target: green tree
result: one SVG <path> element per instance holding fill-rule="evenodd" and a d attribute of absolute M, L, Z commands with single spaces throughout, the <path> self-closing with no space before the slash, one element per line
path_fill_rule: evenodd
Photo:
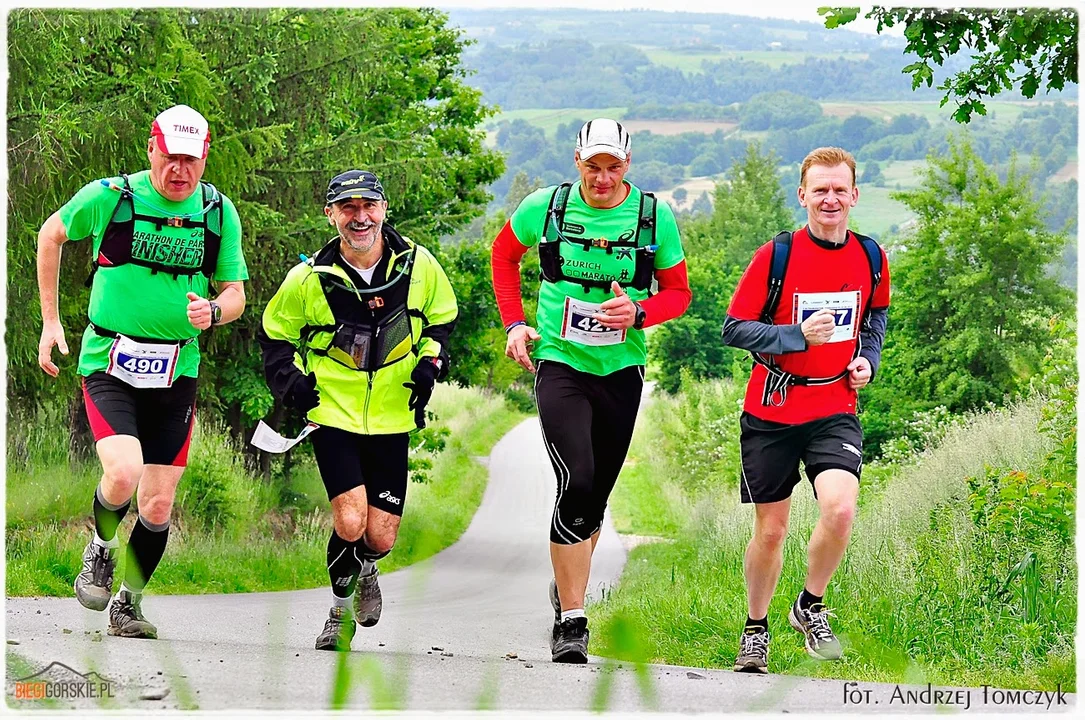
<path fill-rule="evenodd" d="M 920 59 L 901 70 L 912 76 L 913 89 L 934 84 L 933 64 L 941 66 L 947 58 L 964 49 L 973 50 L 972 65 L 948 78 L 936 89 L 944 91 L 943 106 L 952 99 L 958 105 L 952 117 L 959 122 L 968 123 L 974 113 L 987 115 L 983 99 L 1017 87 L 1026 98 L 1033 98 L 1039 89 L 1061 90 L 1069 83 L 1078 83 L 1078 10 L 1073 8 L 1035 9 L 1011 8 L 993 10 L 989 9 L 893 8 L 876 6 L 864 17 L 877 20 L 877 32 L 902 24 L 907 42 L 905 53 L 912 53 Z M 818 10 L 828 29 L 842 26 L 855 20 L 861 11 L 858 7 L 823 7 Z"/>
<path fill-rule="evenodd" d="M 652 336 L 651 353 L 659 365 L 659 387 L 669 392 L 676 392 L 681 384 L 681 368 L 687 368 L 691 377 L 696 379 L 732 376 L 736 362 L 744 362 L 744 353 L 724 346 L 720 335 L 730 298 L 755 250 L 782 230 L 793 228 L 794 217 L 786 205 L 777 170 L 778 161 L 774 153 L 763 153 L 757 143 L 750 143 L 744 156 L 736 161 L 727 172 L 727 182 L 717 185 L 715 207 L 711 217 L 693 219 L 682 231 L 693 301 L 684 315 L 661 326 Z"/>
<path fill-rule="evenodd" d="M 263 381 L 255 335 L 264 306 L 300 253 L 310 254 L 330 238 L 322 211 L 324 190 L 330 175 L 355 166 L 377 171 L 390 197 L 389 223 L 440 254 L 437 239 L 480 215 L 490 198 L 485 188 L 505 170 L 501 155 L 484 147 L 481 122 L 493 112 L 467 83 L 460 58 L 466 42 L 442 13 L 429 9 L 163 9 L 78 12 L 67 10 L 17 10 L 8 15 L 9 45 L 8 162 L 13 171 L 9 181 L 8 290 L 9 408 L 28 408 L 75 396 L 75 374 L 66 368 L 63 382 L 46 382 L 35 361 L 40 330 L 34 264 L 37 228 L 85 182 L 146 167 L 145 145 L 152 118 L 163 108 L 181 101 L 199 109 L 212 123 L 213 145 L 204 176 L 235 201 L 241 217 L 250 276 L 247 311 L 239 321 L 202 339 L 201 407 L 225 418 L 239 437 L 274 407 Z M 61 280 L 62 314 L 73 356 L 85 323 L 87 243 L 75 243 L 67 250 Z"/>
<path fill-rule="evenodd" d="M 864 184 L 869 184 L 879 186 L 884 186 L 885 180 L 880 164 L 875 161 L 864 163 L 864 168 L 861 174 L 860 182 Z"/>
<path fill-rule="evenodd" d="M 1051 340 L 1051 317 L 1072 309 L 1070 293 L 1047 271 L 1067 244 L 1067 236 L 1047 230 L 1041 208 L 1030 192 L 1030 179 L 1010 163 L 1004 180 L 978 157 L 967 141 L 953 138 L 945 155 L 931 155 L 918 189 L 892 194 L 917 215 L 915 230 L 901 238 L 902 250 L 893 256 L 892 268 L 893 297 L 887 343 L 878 381 L 869 387 L 864 405 L 873 422 L 866 424 L 871 445 L 877 446 L 891 433 L 902 432 L 915 411 L 942 405 L 955 413 L 999 403 L 1023 390 L 1040 367 Z"/>

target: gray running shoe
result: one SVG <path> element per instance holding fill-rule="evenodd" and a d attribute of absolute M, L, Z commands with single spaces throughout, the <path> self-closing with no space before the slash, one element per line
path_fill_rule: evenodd
<path fill-rule="evenodd" d="M 152 639 L 157 639 L 157 630 L 155 626 L 146 620 L 141 611 L 142 594 L 135 594 L 125 590 L 121 590 L 111 603 L 109 609 L 110 623 L 107 631 L 109 635 L 124 637 Z"/>
<path fill-rule="evenodd" d="M 552 579 L 549 588 L 549 598 L 555 613 L 555 625 L 559 624 L 561 620 L 561 606 L 556 581 Z"/>
<path fill-rule="evenodd" d="M 740 649 L 733 668 L 735 672 L 758 673 L 767 674 L 767 658 L 770 635 L 764 627 L 758 626 L 746 627 L 740 637 Z"/>
<path fill-rule="evenodd" d="M 554 625 L 551 645 L 553 662 L 582 664 L 587 662 L 587 648 L 589 637 L 586 616 L 576 618 L 570 618 Z"/>
<path fill-rule="evenodd" d="M 316 640 L 315 649 L 326 650 L 349 651 L 352 640 L 356 632 L 356 624 L 347 607 L 333 606 L 330 610 L 328 619 L 322 632 Z"/>
<path fill-rule="evenodd" d="M 364 627 L 371 627 L 377 624 L 380 618 L 382 609 L 382 594 L 377 580 L 378 571 L 375 566 L 373 572 L 366 576 L 359 577 L 355 591 L 353 604 L 358 623 Z"/>
<path fill-rule="evenodd" d="M 74 581 L 74 590 L 79 603 L 89 609 L 100 611 L 105 610 L 109 602 L 112 592 L 117 550 L 103 547 L 91 541 L 85 548 L 82 558 L 82 569 Z"/>
<path fill-rule="evenodd" d="M 837 660 L 841 658 L 842 652 L 841 644 L 834 634 L 828 622 L 828 617 L 833 614 L 821 603 L 816 603 L 807 610 L 800 609 L 797 598 L 789 613 L 789 621 L 792 627 L 804 635 L 807 653 L 814 658 L 822 660 Z"/>

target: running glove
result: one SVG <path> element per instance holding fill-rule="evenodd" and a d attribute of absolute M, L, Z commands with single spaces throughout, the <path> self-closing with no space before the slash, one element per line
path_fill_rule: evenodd
<path fill-rule="evenodd" d="M 315 373 L 303 374 L 298 372 L 295 378 L 284 395 L 283 402 L 286 406 L 296 408 L 304 413 L 318 406 L 320 402 L 320 397 L 316 387 L 317 383 Z"/>
<path fill-rule="evenodd" d="M 426 427 L 425 414 L 425 408 L 431 398 L 436 378 L 439 372 L 439 368 L 435 359 L 427 357 L 420 360 L 411 375 L 411 382 L 402 384 L 412 392 L 408 404 L 409 409 L 414 410 L 416 426 L 420 429 Z"/>

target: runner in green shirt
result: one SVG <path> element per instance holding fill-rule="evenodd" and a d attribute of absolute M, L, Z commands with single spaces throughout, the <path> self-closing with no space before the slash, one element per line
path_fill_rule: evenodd
<path fill-rule="evenodd" d="M 150 171 L 90 182 L 42 225 L 38 242 L 38 275 L 43 323 L 38 362 L 52 378 L 61 372 L 51 356 L 55 345 L 64 356 L 69 353 L 58 311 L 58 281 L 62 245 L 69 241 L 91 240 L 93 264 L 88 326 L 83 335 L 78 366 L 87 412 L 104 474 L 93 499 L 96 533 L 84 550 L 82 570 L 74 581 L 78 602 L 95 611 L 109 607 L 109 634 L 127 637 L 155 638 L 158 630 L 141 614 L 142 591 L 164 553 L 176 487 L 185 468 L 193 423 L 199 355 L 196 339 L 202 330 L 237 319 L 246 307 L 243 281 L 249 278 L 241 247 L 241 224 L 233 204 L 212 186 L 201 182 L 210 141 L 208 123 L 200 113 L 182 104 L 161 112 L 153 122 L 147 147 Z M 120 591 L 110 604 L 119 541 L 117 529 L 138 486 L 138 518 L 128 543 L 124 578 Z M 218 293 L 214 300 L 209 299 L 212 282 Z"/>
<path fill-rule="evenodd" d="M 629 447 L 641 395 L 646 357 L 644 328 L 682 315 L 691 299 L 678 229 L 671 208 L 623 179 L 630 166 L 631 146 L 628 130 L 612 119 L 596 119 L 585 124 L 578 133 L 574 158 L 580 181 L 538 190 L 524 199 L 496 239 L 492 250 L 493 283 L 507 338 L 506 354 L 535 375 L 535 395 L 545 443 L 557 478 L 557 498 L 550 531 L 550 547 L 555 576 L 549 595 L 555 612 L 551 643 L 554 662 L 587 662 L 588 629 L 583 607 L 593 551 L 601 529 L 606 504 Z M 521 296 L 519 263 L 524 254 L 535 245 L 539 248 L 543 279 L 538 299 L 537 328 L 526 325 Z"/>

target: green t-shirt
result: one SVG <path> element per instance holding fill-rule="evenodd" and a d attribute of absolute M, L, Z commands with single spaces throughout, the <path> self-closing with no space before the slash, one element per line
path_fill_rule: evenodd
<path fill-rule="evenodd" d="M 128 263 L 114 267 L 100 266 L 94 276 L 88 312 L 90 320 L 101 327 L 131 336 L 177 340 L 195 337 L 201 332 L 189 323 L 187 315 L 188 291 L 209 298 L 210 282 L 202 273 L 177 276 Z M 96 180 L 83 187 L 58 211 L 68 239 L 74 241 L 93 238 L 92 256 L 97 257 L 104 233 L 121 198 L 119 193 Z M 202 239 L 204 228 L 177 228 L 135 220 L 133 254 L 150 258 L 175 257 L 192 258 L 193 264 L 198 264 L 202 256 L 194 250 Z M 213 279 L 220 282 L 243 281 L 249 278 L 242 250 L 240 218 L 232 202 L 222 195 L 221 246 Z M 198 189 L 184 202 L 172 202 L 161 196 L 151 185 L 148 170 L 128 176 L 137 215 L 160 216 L 160 212 L 141 202 L 141 198 L 163 210 L 180 215 L 200 212 L 204 205 L 202 189 Z M 88 325 L 82 340 L 78 371 L 83 376 L 107 368 L 113 339 L 99 335 Z M 173 377 L 197 376 L 200 358 L 197 343 L 191 342 L 181 350 Z M 122 178 L 109 179 L 118 187 L 123 186 Z"/>
<path fill-rule="evenodd" d="M 624 342 L 608 345 L 587 345 L 562 337 L 563 325 L 573 317 L 569 300 L 584 303 L 601 303 L 614 297 L 611 290 L 593 287 L 586 293 L 582 284 L 561 280 L 555 283 L 541 282 L 536 322 L 541 339 L 535 343 L 533 358 L 563 362 L 578 370 L 597 375 L 606 375 L 630 366 L 646 364 L 646 348 L 644 332 L 629 327 Z M 581 196 L 580 183 L 576 181 L 571 188 L 564 218 L 563 233 L 566 237 L 614 240 L 628 239 L 638 226 L 642 192 L 630 183 L 630 192 L 621 205 L 608 209 L 596 209 L 586 204 Z M 630 287 L 635 261 L 632 253 L 608 252 L 600 247 L 584 248 L 581 244 L 561 242 L 564 275 L 597 280 L 616 280 L 633 301 L 644 300 L 649 294 L 645 291 Z M 535 246 L 543 236 L 545 218 L 555 186 L 534 191 L 522 201 L 511 218 L 511 227 L 519 242 L 528 247 Z M 656 202 L 655 266 L 656 270 L 674 267 L 685 258 L 672 209 L 665 202 Z"/>

